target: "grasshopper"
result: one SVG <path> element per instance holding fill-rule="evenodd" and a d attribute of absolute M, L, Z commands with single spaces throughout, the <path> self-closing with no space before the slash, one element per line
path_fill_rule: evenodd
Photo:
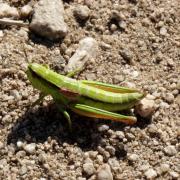
<path fill-rule="evenodd" d="M 122 122 L 130 125 L 136 123 L 137 119 L 133 116 L 127 116 L 116 113 L 116 112 L 132 108 L 135 104 L 146 95 L 138 90 L 120 86 L 103 83 L 95 81 L 81 80 L 76 80 L 69 77 L 61 75 L 57 73 L 45 66 L 35 63 L 31 63 L 28 65 L 27 76 L 31 83 L 36 89 L 40 90 L 42 94 L 39 99 L 38 102 L 42 100 L 46 95 L 51 95 L 53 99 L 57 104 L 59 110 L 63 113 L 68 122 L 71 128 L 71 121 L 69 113 L 67 111 L 68 108 L 74 112 L 78 114 L 83 116 L 96 118 L 107 119 Z"/>

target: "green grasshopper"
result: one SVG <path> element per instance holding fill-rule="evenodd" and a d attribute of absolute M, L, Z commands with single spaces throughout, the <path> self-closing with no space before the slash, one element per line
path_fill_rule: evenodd
<path fill-rule="evenodd" d="M 70 128 L 71 126 L 71 122 L 70 117 L 67 111 L 68 108 L 74 112 L 82 116 L 106 119 L 123 122 L 127 124 L 134 124 L 136 121 L 136 117 L 132 116 L 127 116 L 116 113 L 116 112 L 132 108 L 138 101 L 142 99 L 145 95 L 138 90 L 99 82 L 95 81 L 81 80 L 76 80 L 69 77 L 61 75 L 51 70 L 47 67 L 36 63 L 32 63 L 28 65 L 27 74 L 28 78 L 34 87 L 42 92 L 42 94 L 39 99 L 38 102 L 42 100 L 46 95 L 51 95 L 54 100 L 58 105 L 58 109 L 62 112 L 69 123 Z"/>

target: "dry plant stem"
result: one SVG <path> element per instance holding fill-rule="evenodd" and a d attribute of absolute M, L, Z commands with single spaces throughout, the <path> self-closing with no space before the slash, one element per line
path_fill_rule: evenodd
<path fill-rule="evenodd" d="M 0 19 L 0 25 L 14 25 L 24 27 L 29 27 L 29 23 L 24 23 L 24 22 L 20 20 L 15 20 L 9 19 L 5 18 L 7 19 L 4 18 L 2 19 Z"/>

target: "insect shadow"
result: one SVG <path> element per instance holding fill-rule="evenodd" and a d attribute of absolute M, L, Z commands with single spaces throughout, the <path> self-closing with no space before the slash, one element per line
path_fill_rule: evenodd
<path fill-rule="evenodd" d="M 45 107 L 38 107 L 32 108 L 26 112 L 23 116 L 19 118 L 8 136 L 8 144 L 12 143 L 16 144 L 18 140 L 26 141 L 29 143 L 35 142 L 36 143 L 44 143 L 50 137 L 58 142 L 58 144 L 62 144 L 65 142 L 71 144 L 76 144 L 83 149 L 96 149 L 96 148 L 101 140 L 101 136 L 98 132 L 97 125 L 97 121 L 89 120 L 91 118 L 82 117 L 75 114 L 71 112 L 72 122 L 72 132 L 69 131 L 68 124 L 65 118 L 61 114 L 58 110 L 55 104 L 50 104 Z"/>
<path fill-rule="evenodd" d="M 124 131 L 124 128 L 128 126 L 123 124 L 106 120 L 97 120 L 90 118 L 79 116 L 71 112 L 72 122 L 72 132 L 69 131 L 68 124 L 64 117 L 59 113 L 55 104 L 50 104 L 46 106 L 39 106 L 34 108 L 30 108 L 23 116 L 19 118 L 9 134 L 7 140 L 7 144 L 12 144 L 10 143 L 16 144 L 18 140 L 25 141 L 28 143 L 36 142 L 34 143 L 45 143 L 49 138 L 53 139 L 57 142 L 60 147 L 65 143 L 71 144 L 75 145 L 79 147 L 84 151 L 95 150 L 97 151 L 99 145 L 100 146 L 104 147 L 110 143 L 108 136 L 110 136 L 107 131 L 101 132 L 98 129 L 99 125 L 104 124 L 109 125 L 110 129 L 115 131 L 118 130 Z M 112 144 L 116 150 L 115 155 L 118 159 L 122 159 L 126 158 L 127 152 L 122 141 L 118 139 L 115 139 L 115 144 Z M 137 126 L 141 128 L 145 128 L 149 123 L 149 121 L 138 122 Z"/>

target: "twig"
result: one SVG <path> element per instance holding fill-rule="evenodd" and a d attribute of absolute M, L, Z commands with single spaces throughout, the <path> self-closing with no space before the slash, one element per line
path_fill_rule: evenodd
<path fill-rule="evenodd" d="M 19 20 L 15 20 L 4 18 L 2 19 L 0 19 L 0 25 L 14 25 L 24 27 L 29 27 L 29 23 L 24 23 L 23 21 Z"/>

